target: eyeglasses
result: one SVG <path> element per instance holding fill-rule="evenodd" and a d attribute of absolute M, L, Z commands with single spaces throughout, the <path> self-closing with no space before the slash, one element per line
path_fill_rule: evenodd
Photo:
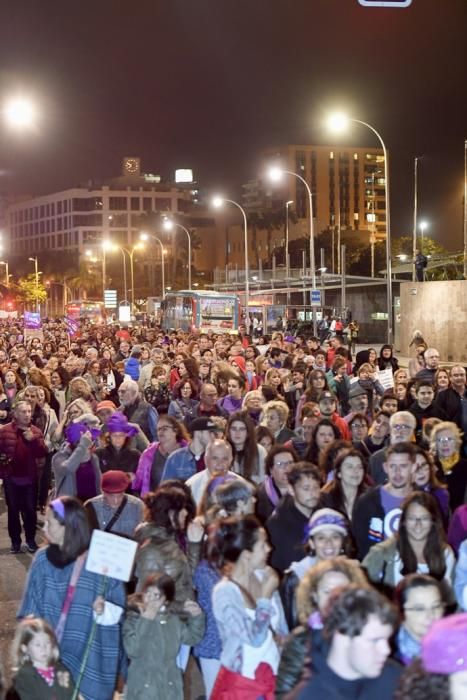
<path fill-rule="evenodd" d="M 392 424 L 392 429 L 397 431 L 408 430 L 412 430 L 412 426 L 405 424 L 394 424 L 393 426 Z"/>
<path fill-rule="evenodd" d="M 366 427 L 366 424 L 360 423 L 355 423 L 355 422 L 351 424 L 351 429 L 356 428 L 362 428 Z"/>
<path fill-rule="evenodd" d="M 441 438 L 436 438 L 436 442 L 439 444 L 448 443 L 453 443 L 456 441 L 454 437 L 439 437 Z"/>
<path fill-rule="evenodd" d="M 161 432 L 169 430 L 173 430 L 175 429 L 171 426 L 167 425 L 158 425 L 157 428 L 157 432 Z"/>
<path fill-rule="evenodd" d="M 286 468 L 294 464 L 293 460 L 288 460 L 290 461 L 282 461 L 274 462 L 274 467 L 285 468 Z"/>
<path fill-rule="evenodd" d="M 430 613 L 435 615 L 440 614 L 444 611 L 445 607 L 444 603 L 439 603 L 429 607 L 420 606 L 406 607 L 403 609 L 407 612 L 412 612 L 415 614 L 425 614 Z"/>

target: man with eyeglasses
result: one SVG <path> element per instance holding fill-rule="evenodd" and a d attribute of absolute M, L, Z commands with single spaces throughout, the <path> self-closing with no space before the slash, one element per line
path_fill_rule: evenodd
<path fill-rule="evenodd" d="M 423 424 L 429 418 L 438 418 L 441 420 L 447 420 L 447 416 L 444 410 L 434 403 L 435 393 L 433 384 L 427 380 L 417 381 L 415 392 L 416 399 L 410 406 L 408 410 L 415 416 L 416 422 L 415 436 L 418 444 L 422 439 Z"/>
<path fill-rule="evenodd" d="M 399 411 L 391 416 L 389 422 L 389 441 L 390 445 L 414 441 L 414 436 L 416 425 L 416 420 L 413 414 L 406 411 Z M 372 454 L 369 460 L 369 471 L 371 476 L 376 484 L 381 485 L 387 481 L 387 476 L 383 466 L 387 456 L 388 447 L 386 446 Z"/>
<path fill-rule="evenodd" d="M 435 376 L 439 366 L 440 358 L 440 354 L 438 350 L 434 348 L 427 348 L 424 353 L 424 357 L 425 367 L 418 372 L 415 376 L 416 381 L 428 381 L 435 385 Z"/>
<path fill-rule="evenodd" d="M 413 475 L 415 467 L 415 452 L 413 446 L 407 442 L 402 442 L 389 446 L 383 466 L 388 479 L 386 484 L 374 487 L 362 494 L 356 502 L 352 522 L 352 529 L 358 549 L 358 558 L 362 560 L 374 544 L 386 540 L 398 531 L 402 502 L 413 491 Z"/>

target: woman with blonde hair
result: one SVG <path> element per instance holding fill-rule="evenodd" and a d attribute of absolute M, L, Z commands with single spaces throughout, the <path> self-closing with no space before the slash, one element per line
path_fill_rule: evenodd
<path fill-rule="evenodd" d="M 450 506 L 453 511 L 465 502 L 465 498 L 467 485 L 467 459 L 461 456 L 462 440 L 462 434 L 458 427 L 454 422 L 446 421 L 442 421 L 435 426 L 430 435 L 430 450 L 434 458 L 440 480 L 446 484 L 450 495 Z"/>
<path fill-rule="evenodd" d="M 291 430 L 287 427 L 287 423 L 289 414 L 289 407 L 283 400 L 274 400 L 266 403 L 263 408 L 263 422 L 269 429 L 273 433 L 276 443 L 282 444 L 295 437 L 297 437 L 295 432 Z"/>

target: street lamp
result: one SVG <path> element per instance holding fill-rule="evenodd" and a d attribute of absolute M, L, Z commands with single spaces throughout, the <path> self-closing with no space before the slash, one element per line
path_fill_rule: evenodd
<path fill-rule="evenodd" d="M 224 198 L 216 195 L 212 200 L 212 206 L 215 208 L 221 208 L 226 203 L 232 204 L 240 210 L 242 214 L 244 227 L 244 249 L 245 253 L 244 257 L 245 275 L 245 323 L 248 334 L 250 323 L 249 308 L 249 268 L 248 245 L 248 231 L 246 214 L 242 206 L 233 200 Z"/>
<path fill-rule="evenodd" d="M 286 243 L 285 247 L 286 261 L 286 274 L 288 280 L 290 276 L 289 255 L 289 206 L 295 202 L 293 200 L 289 200 L 285 202 L 286 212 Z"/>
<path fill-rule="evenodd" d="M 7 261 L 0 261 L 0 265 L 5 265 L 6 271 L 5 269 L 6 279 L 5 284 L 8 288 L 9 284 L 9 265 Z"/>
<path fill-rule="evenodd" d="M 424 236 L 425 232 L 428 227 L 428 222 L 424 220 L 420 222 L 419 226 L 421 233 L 421 244 L 420 251 L 423 255 L 424 243 Z"/>
<path fill-rule="evenodd" d="M 36 311 L 40 313 L 40 310 L 38 298 L 39 276 L 38 267 L 38 260 L 37 256 L 35 257 L 29 257 L 28 260 L 34 262 L 35 268 L 35 278 L 36 300 Z"/>
<path fill-rule="evenodd" d="M 103 296 L 103 301 L 105 305 L 106 274 L 106 252 L 112 250 L 113 246 L 112 242 L 108 239 L 103 239 L 101 244 L 102 248 L 102 274 Z"/>
<path fill-rule="evenodd" d="M 163 228 L 167 231 L 171 231 L 175 227 L 182 229 L 186 234 L 188 238 L 188 288 L 190 291 L 192 287 L 191 274 L 191 237 L 190 233 L 187 228 L 180 224 L 166 218 L 163 223 Z"/>
<path fill-rule="evenodd" d="M 148 241 L 150 238 L 154 240 L 160 245 L 161 251 L 161 267 L 162 289 L 162 299 L 165 299 L 165 270 L 164 257 L 165 251 L 161 240 L 156 236 L 152 234 L 148 234 L 147 232 L 141 232 L 140 237 L 141 241 Z"/>
<path fill-rule="evenodd" d="M 384 142 L 378 131 L 372 126 L 364 121 L 352 118 L 341 112 L 338 112 L 331 115 L 328 120 L 328 127 L 335 132 L 341 132 L 347 130 L 351 123 L 356 123 L 364 126 L 371 130 L 377 137 L 381 145 L 384 156 L 385 198 L 386 198 L 386 259 L 387 281 L 387 312 L 388 316 L 387 331 L 387 340 L 388 344 L 392 345 L 393 333 L 392 308 L 392 280 L 391 247 L 390 212 L 389 168 L 388 163 L 387 150 Z"/>
<path fill-rule="evenodd" d="M 135 295 L 134 276 L 134 254 L 136 250 L 144 249 L 144 242 L 139 242 L 134 245 L 131 249 L 116 245 L 115 248 L 119 248 L 122 253 L 123 257 L 124 286 L 124 299 L 126 300 L 127 283 L 126 278 L 126 262 L 125 253 L 128 254 L 130 261 L 131 292 L 131 308 L 134 313 L 134 299 Z"/>
<path fill-rule="evenodd" d="M 306 189 L 308 195 L 309 207 L 309 230 L 310 262 L 310 268 L 312 280 L 312 286 L 313 290 L 316 289 L 316 271 L 315 262 L 314 239 L 313 205 L 311 188 L 305 179 L 299 174 L 292 171 L 284 170 L 278 167 L 272 167 L 269 171 L 269 178 L 274 182 L 280 181 L 285 173 L 286 174 L 295 177 L 302 182 Z M 316 337 L 317 331 L 316 311 L 313 308 L 313 332 Z"/>
<path fill-rule="evenodd" d="M 34 103 L 29 99 L 22 97 L 14 97 L 16 98 L 11 98 L 4 103 L 3 110 L 3 116 L 8 125 L 16 129 L 21 129 L 30 128 L 34 125 L 37 115 Z"/>

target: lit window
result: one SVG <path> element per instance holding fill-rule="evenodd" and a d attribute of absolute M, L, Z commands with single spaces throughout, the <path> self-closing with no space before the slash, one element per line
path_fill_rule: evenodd
<path fill-rule="evenodd" d="M 356 162 L 358 159 L 358 153 L 354 153 L 354 156 L 353 157 Z"/>
<path fill-rule="evenodd" d="M 332 150 L 329 155 L 329 157 L 332 161 L 334 158 L 334 153 Z"/>
<path fill-rule="evenodd" d="M 358 212 L 354 212 L 354 220 L 357 221 L 359 220 L 359 214 Z"/>

